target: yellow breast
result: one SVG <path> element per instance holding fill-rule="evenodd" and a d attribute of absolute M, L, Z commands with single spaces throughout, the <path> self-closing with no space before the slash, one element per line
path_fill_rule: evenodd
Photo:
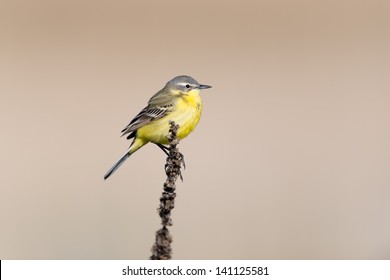
<path fill-rule="evenodd" d="M 185 138 L 188 134 L 192 132 L 198 123 L 200 119 L 202 110 L 202 102 L 199 94 L 189 95 L 184 97 L 178 102 L 177 107 L 181 109 L 183 117 L 182 118 L 178 118 L 177 122 L 180 126 L 178 132 L 178 137 L 181 139 Z"/>
<path fill-rule="evenodd" d="M 153 121 L 145 126 L 138 129 L 137 133 L 137 137 L 141 138 L 147 141 L 163 144 L 168 144 L 167 136 L 169 131 L 169 121 L 171 120 L 180 126 L 177 135 L 179 139 L 185 138 L 188 134 L 192 132 L 200 120 L 202 108 L 202 101 L 199 95 L 199 90 L 195 90 L 186 95 L 182 95 L 177 101 L 174 109 L 166 116 L 160 119 Z"/>

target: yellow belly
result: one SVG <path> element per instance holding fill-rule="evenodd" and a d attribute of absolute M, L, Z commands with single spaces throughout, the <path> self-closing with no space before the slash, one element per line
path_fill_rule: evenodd
<path fill-rule="evenodd" d="M 150 142 L 162 144 L 168 144 L 167 136 L 169 131 L 169 121 L 171 120 L 180 126 L 177 135 L 179 139 L 185 138 L 188 134 L 192 132 L 198 123 L 201 115 L 202 107 L 200 96 L 197 94 L 193 96 L 188 96 L 181 98 L 177 101 L 175 109 L 170 113 L 166 116 L 160 119 L 154 121 L 142 127 L 137 130 L 137 137 L 145 141 L 146 142 Z"/>

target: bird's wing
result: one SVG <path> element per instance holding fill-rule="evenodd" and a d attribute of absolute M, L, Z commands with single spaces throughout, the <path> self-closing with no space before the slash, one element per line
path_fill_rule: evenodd
<path fill-rule="evenodd" d="M 173 107 L 173 103 L 161 106 L 151 106 L 150 104 L 141 111 L 138 115 L 134 117 L 130 123 L 120 132 L 124 133 L 121 135 L 123 136 L 127 134 L 130 133 L 130 135 L 128 135 L 127 139 L 133 138 L 137 129 L 153 121 L 154 120 L 159 119 L 165 116 L 171 111 Z"/>

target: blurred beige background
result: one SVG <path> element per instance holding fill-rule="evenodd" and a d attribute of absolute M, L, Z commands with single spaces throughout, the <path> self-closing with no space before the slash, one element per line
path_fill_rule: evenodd
<path fill-rule="evenodd" d="M 174 259 L 390 259 L 390 51 L 390 5 L 388 1 L 163 1 L 33 1 L 1 0 L 0 5 L 0 165 L 2 172 L 0 179 L 0 259 L 148 259 L 160 221 L 156 212 L 165 176 L 163 169 L 166 156 L 153 145 L 148 145 L 135 154 L 108 181 L 103 181 L 104 174 L 131 143 L 120 137 L 120 131 L 146 104 L 147 100 L 171 78 L 181 74 L 189 74 L 202 83 L 213 85 L 213 89 L 203 92 L 204 110 L 201 121 L 195 132 L 179 144 L 187 163 L 183 183 L 178 183 L 176 206 L 173 213 Z"/>

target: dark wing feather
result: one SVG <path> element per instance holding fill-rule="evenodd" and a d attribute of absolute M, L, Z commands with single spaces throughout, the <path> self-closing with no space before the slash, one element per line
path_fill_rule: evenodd
<path fill-rule="evenodd" d="M 168 104 L 170 105 L 152 107 L 150 106 L 145 107 L 139 114 L 135 116 L 129 124 L 121 131 L 123 136 L 129 133 L 131 133 L 127 136 L 127 140 L 128 139 L 135 137 L 136 131 L 139 128 L 153 121 L 154 120 L 161 118 L 167 115 L 171 110 L 173 106 L 172 105 L 174 104 Z"/>

